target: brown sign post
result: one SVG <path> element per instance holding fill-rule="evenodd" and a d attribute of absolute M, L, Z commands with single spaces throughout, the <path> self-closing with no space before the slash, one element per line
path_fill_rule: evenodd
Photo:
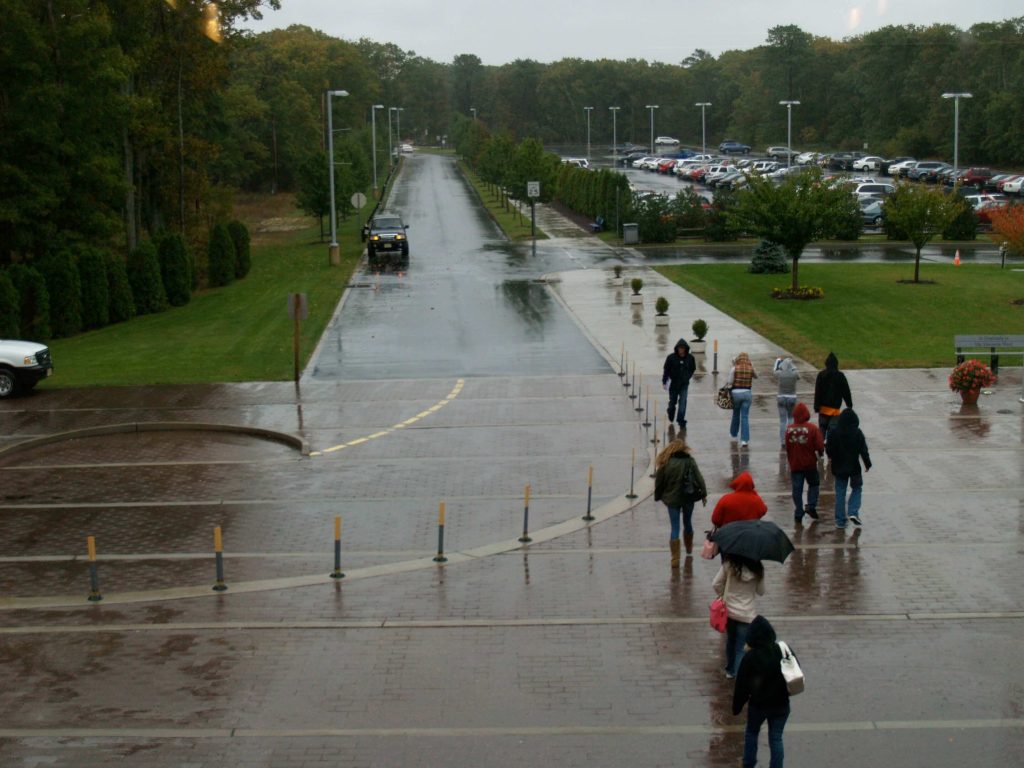
<path fill-rule="evenodd" d="M 306 293 L 288 293 L 288 310 L 289 316 L 293 321 L 293 347 L 294 381 L 298 385 L 300 377 L 300 330 L 301 320 L 308 319 L 308 299 Z"/>

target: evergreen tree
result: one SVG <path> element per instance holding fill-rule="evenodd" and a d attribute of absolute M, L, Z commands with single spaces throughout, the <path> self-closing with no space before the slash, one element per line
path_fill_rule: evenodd
<path fill-rule="evenodd" d="M 0 271 L 0 338 L 11 338 L 18 339 L 22 337 L 20 325 L 20 314 L 19 309 L 20 303 L 19 294 L 13 282 L 6 271 Z"/>
<path fill-rule="evenodd" d="M 122 322 L 130 319 L 135 316 L 136 310 L 131 287 L 128 279 L 125 260 L 117 254 L 108 253 L 107 269 L 109 304 L 109 321 L 113 323 Z"/>
<path fill-rule="evenodd" d="M 234 279 L 236 262 L 235 249 L 227 225 L 222 223 L 214 226 L 210 233 L 210 240 L 208 248 L 208 279 L 210 287 L 218 287 L 230 284 Z"/>
<path fill-rule="evenodd" d="M 109 302 L 108 279 L 106 271 L 107 254 L 97 249 L 87 247 L 80 250 L 78 257 L 78 268 L 82 299 L 82 321 L 84 329 L 101 328 L 109 323 Z"/>
<path fill-rule="evenodd" d="M 60 251 L 48 255 L 39 262 L 39 266 L 45 280 L 50 302 L 50 327 L 55 338 L 72 336 L 82 331 L 82 294 L 78 269 L 72 256 L 68 251 Z"/>
<path fill-rule="evenodd" d="M 141 243 L 129 256 L 127 264 L 127 274 L 136 311 L 140 315 L 161 312 L 167 309 L 168 303 L 161 276 L 155 246 L 148 240 Z"/>
<path fill-rule="evenodd" d="M 186 253 L 187 245 L 181 234 L 167 232 L 158 240 L 158 257 L 162 280 L 168 301 L 171 306 L 182 306 L 188 303 L 191 297 L 191 283 L 188 258 Z"/>
<path fill-rule="evenodd" d="M 228 223 L 228 230 L 235 248 L 236 259 L 235 272 L 235 277 L 239 279 L 244 278 L 249 272 L 251 268 L 251 244 L 249 230 L 240 220 L 234 220 Z"/>
<path fill-rule="evenodd" d="M 36 269 L 24 264 L 14 264 L 6 269 L 19 293 L 20 307 L 20 338 L 43 343 L 51 338 L 50 321 L 49 323 L 50 308 L 49 295 L 43 275 Z"/>

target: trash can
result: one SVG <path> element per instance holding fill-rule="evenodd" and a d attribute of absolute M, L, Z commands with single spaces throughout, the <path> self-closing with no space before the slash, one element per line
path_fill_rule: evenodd
<path fill-rule="evenodd" d="M 625 223 L 622 225 L 623 229 L 623 241 L 626 245 L 639 243 L 638 223 Z"/>

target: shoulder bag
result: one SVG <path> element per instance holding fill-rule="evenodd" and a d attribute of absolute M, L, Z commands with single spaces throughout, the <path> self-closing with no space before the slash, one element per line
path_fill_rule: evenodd
<path fill-rule="evenodd" d="M 716 396 L 716 404 L 719 408 L 728 410 L 733 408 L 733 403 L 731 393 L 731 389 L 728 385 L 719 389 Z"/>
<path fill-rule="evenodd" d="M 729 567 L 723 565 L 726 569 L 726 581 L 723 596 L 712 601 L 709 608 L 710 609 L 709 622 L 711 627 L 720 633 L 724 633 L 727 627 L 728 611 L 726 601 L 728 591 L 729 579 Z"/>
<path fill-rule="evenodd" d="M 701 558 L 708 560 L 712 560 L 718 556 L 719 550 L 717 543 L 712 540 L 711 537 L 713 531 L 706 531 L 706 538 L 701 549 Z"/>
<path fill-rule="evenodd" d="M 783 677 L 786 681 L 787 689 L 790 695 L 796 695 L 804 691 L 805 683 L 804 675 L 795 655 L 784 641 L 778 641 L 777 643 L 782 654 L 781 665 L 781 669 Z"/>

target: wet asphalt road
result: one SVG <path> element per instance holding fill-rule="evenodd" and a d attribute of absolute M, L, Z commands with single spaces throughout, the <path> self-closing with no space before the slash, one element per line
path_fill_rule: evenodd
<path fill-rule="evenodd" d="M 528 244 L 510 245 L 480 208 L 471 189 L 460 176 L 450 158 L 431 155 L 409 156 L 387 207 L 400 212 L 409 227 L 410 257 L 407 271 L 364 272 L 356 276 L 340 314 L 334 318 L 309 368 L 313 380 L 419 378 L 462 376 L 516 376 L 602 373 L 609 370 L 569 317 L 557 308 L 538 278 L 550 271 L 580 267 L 579 256 L 547 243 L 534 254 Z"/>

